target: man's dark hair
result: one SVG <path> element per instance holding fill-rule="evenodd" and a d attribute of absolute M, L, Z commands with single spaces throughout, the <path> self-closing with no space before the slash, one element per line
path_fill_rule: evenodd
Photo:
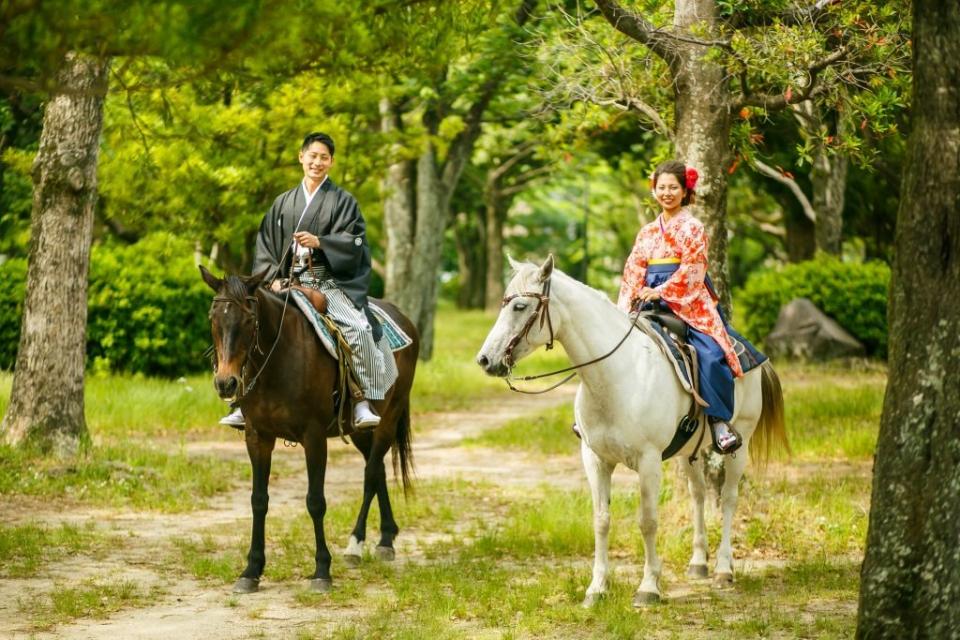
<path fill-rule="evenodd" d="M 323 143 L 328 149 L 331 156 L 334 156 L 335 150 L 335 145 L 333 139 L 327 134 L 319 132 L 313 132 L 306 136 L 301 146 L 301 152 L 306 151 L 313 143 L 318 142 Z"/>

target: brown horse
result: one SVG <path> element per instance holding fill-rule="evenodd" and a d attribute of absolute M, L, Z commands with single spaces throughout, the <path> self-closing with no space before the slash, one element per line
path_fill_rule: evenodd
<path fill-rule="evenodd" d="M 316 542 L 315 571 L 310 580 L 311 590 L 328 591 L 331 587 L 331 555 L 326 544 L 323 523 L 326 507 L 323 488 L 327 458 L 327 439 L 340 434 L 336 421 L 337 362 L 326 352 L 305 317 L 290 301 L 261 287 L 265 272 L 251 277 L 228 276 L 221 280 L 201 266 L 202 279 L 216 292 L 209 315 L 216 356 L 214 382 L 219 396 L 239 404 L 246 419 L 245 440 L 252 467 L 252 535 L 247 565 L 234 587 L 236 593 L 256 592 L 265 567 L 264 532 L 272 452 L 278 438 L 303 445 L 308 475 L 307 508 L 313 521 Z M 346 558 L 358 562 L 365 536 L 367 514 L 376 495 L 381 517 L 381 537 L 376 551 L 381 558 L 394 559 L 393 541 L 399 530 L 391 510 L 383 457 L 392 446 L 394 472 L 401 475 L 405 493 L 409 486 L 412 463 L 409 400 L 418 354 L 418 342 L 416 328 L 391 303 L 377 302 L 414 341 L 411 346 L 395 353 L 399 377 L 383 401 L 372 402 L 382 419 L 375 430 L 352 433 L 352 425 L 344 425 L 345 431 L 366 460 L 362 503 Z"/>

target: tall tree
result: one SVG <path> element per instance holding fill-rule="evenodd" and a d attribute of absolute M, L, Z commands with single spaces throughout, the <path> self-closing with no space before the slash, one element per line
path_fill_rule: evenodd
<path fill-rule="evenodd" d="M 450 218 L 451 199 L 479 135 L 486 111 L 509 75 L 517 70 L 520 57 L 515 41 L 524 36 L 523 28 L 532 15 L 537 0 L 522 0 L 514 7 L 511 18 L 500 22 L 487 36 L 487 57 L 482 57 L 458 74 L 453 62 L 437 67 L 419 91 L 422 101 L 405 98 L 385 98 L 381 105 L 382 131 L 396 138 L 410 124 L 421 132 L 415 156 L 401 147 L 395 147 L 395 160 L 384 181 L 384 221 L 388 243 L 386 274 L 386 296 L 396 303 L 416 324 L 421 336 L 420 357 L 425 360 L 432 358 L 434 317 L 439 290 L 438 280 L 444 233 Z"/>
<path fill-rule="evenodd" d="M 960 623 L 960 545 L 960 396 L 955 377 L 960 368 L 960 315 L 954 302 L 960 298 L 960 47 L 960 3 L 934 0 L 915 0 L 913 7 L 913 100 L 906 169 L 902 182 L 890 296 L 890 337 L 889 376 L 877 447 L 866 554 L 862 568 L 857 633 L 858 638 L 956 638 Z"/>
<path fill-rule="evenodd" d="M 601 70 L 591 80 L 599 103 L 613 104 L 653 123 L 673 144 L 677 155 L 700 171 L 697 209 L 710 235 L 710 259 L 713 276 L 724 302 L 729 302 L 726 268 L 726 213 L 727 177 L 734 164 L 734 149 L 751 143 L 743 115 L 752 110 L 769 113 L 812 99 L 837 100 L 835 88 L 863 69 L 882 74 L 894 57 L 887 55 L 887 49 L 903 45 L 895 38 L 896 14 L 890 7 L 873 7 L 868 3 L 841 3 L 825 0 L 799 7 L 786 2 L 721 2 L 717 0 L 675 0 L 671 2 L 632 3 L 636 9 L 615 0 L 596 0 L 597 8 L 612 27 L 646 49 L 637 55 L 590 38 L 591 45 L 602 45 Z M 650 94 L 669 95 L 672 114 L 662 112 L 663 104 L 649 101 Z"/>
<path fill-rule="evenodd" d="M 67 0 L 54 11 L 39 11 L 33 3 L 7 3 L 0 7 L 0 52 L 6 54 L 0 63 L 0 87 L 49 93 L 38 152 L 33 165 L 34 194 L 31 224 L 31 240 L 23 318 L 11 400 L 0 429 L 3 440 L 16 446 L 32 441 L 57 454 L 69 456 L 86 436 L 83 392 L 85 349 L 87 280 L 94 208 L 97 196 L 97 168 L 109 59 L 122 52 L 131 55 L 168 55 L 172 58 L 195 58 L 200 50 L 213 51 L 256 22 L 251 19 L 259 3 L 238 3 L 225 12 L 212 3 L 196 3 L 186 8 L 175 2 L 92 0 L 85 2 Z M 242 18 L 224 28 L 224 21 L 242 14 Z M 209 41 L 202 41 L 206 29 L 212 32 Z"/>
<path fill-rule="evenodd" d="M 86 293 L 94 207 L 97 195 L 97 164 L 107 82 L 108 60 L 69 52 L 57 78 L 58 90 L 46 107 L 40 146 L 33 166 L 34 186 L 32 233 L 23 320 L 10 404 L 0 429 L 6 442 L 16 445 L 30 439 L 59 455 L 70 455 L 86 435 L 83 394 L 87 302 Z"/>

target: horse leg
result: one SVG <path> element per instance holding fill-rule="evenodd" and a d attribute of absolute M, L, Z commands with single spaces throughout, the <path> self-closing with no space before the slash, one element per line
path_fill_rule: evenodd
<path fill-rule="evenodd" d="M 593 519 L 595 542 L 595 553 L 592 579 L 581 606 L 590 607 L 606 594 L 607 586 L 609 533 L 611 517 L 610 512 L 611 478 L 615 465 L 601 459 L 587 446 L 586 442 L 581 441 L 581 453 L 583 464 L 591 490 L 593 506 Z"/>
<path fill-rule="evenodd" d="M 641 496 L 640 515 L 640 527 L 644 542 L 645 556 L 644 575 L 632 602 L 635 607 L 660 602 L 659 581 L 662 564 L 656 549 L 656 537 L 658 525 L 658 506 L 662 469 L 660 454 L 655 451 L 642 454 L 639 466 L 639 472 Z"/>
<path fill-rule="evenodd" d="M 692 463 L 685 457 L 678 462 L 687 476 L 692 505 L 692 519 L 694 528 L 692 556 L 687 571 L 688 578 L 703 579 L 708 578 L 708 551 L 704 512 L 706 486 L 701 459 Z"/>
<path fill-rule="evenodd" d="M 377 489 L 378 506 L 380 513 L 380 526 L 381 538 L 376 549 L 376 554 L 379 559 L 386 561 L 392 561 L 396 558 L 393 542 L 400 531 L 394 517 L 388 491 L 388 483 L 383 456 L 379 456 L 377 463 L 379 467 L 379 481 Z"/>
<path fill-rule="evenodd" d="M 376 488 L 370 486 L 367 469 L 369 468 L 373 437 L 372 432 L 361 432 L 351 436 L 354 445 L 364 457 L 365 463 L 363 494 L 361 506 L 355 526 L 350 536 L 347 547 L 343 554 L 346 564 L 354 567 L 359 566 L 362 560 L 363 550 L 366 534 L 366 523 L 369 511 Z"/>
<path fill-rule="evenodd" d="M 247 566 L 234 586 L 234 593 L 252 593 L 257 591 L 265 564 L 265 518 L 267 513 L 269 500 L 268 489 L 272 455 L 276 439 L 260 435 L 249 426 L 246 433 L 246 445 L 252 468 L 252 484 L 251 503 L 253 520 L 250 548 L 247 557 Z"/>
<path fill-rule="evenodd" d="M 310 579 L 310 589 L 319 592 L 327 592 L 332 588 L 332 582 L 330 573 L 331 555 L 326 544 L 323 523 L 326 511 L 326 501 L 324 495 L 325 470 L 327 459 L 327 443 L 324 432 L 310 433 L 304 439 L 303 444 L 308 475 L 308 490 L 306 498 L 306 505 L 314 526 L 316 551 L 315 558 L 315 571 Z"/>
<path fill-rule="evenodd" d="M 748 457 L 746 451 L 742 450 L 739 454 L 732 456 L 726 456 L 724 462 L 724 483 L 721 491 L 722 529 L 721 541 L 717 553 L 714 586 L 720 588 L 729 586 L 733 584 L 732 547 L 731 541 L 733 520 L 738 500 L 739 482 L 744 472 Z"/>
<path fill-rule="evenodd" d="M 360 562 L 366 534 L 366 523 L 374 495 L 378 498 L 378 506 L 380 510 L 381 538 L 376 549 L 377 557 L 383 560 L 392 561 L 395 557 L 393 541 L 399 531 L 395 521 L 389 499 L 385 466 L 383 459 L 391 443 L 383 433 L 374 432 L 372 442 L 359 438 L 354 439 L 355 446 L 363 453 L 366 462 L 364 474 L 364 487 L 361 508 L 345 554 L 348 563 L 356 566 Z"/>

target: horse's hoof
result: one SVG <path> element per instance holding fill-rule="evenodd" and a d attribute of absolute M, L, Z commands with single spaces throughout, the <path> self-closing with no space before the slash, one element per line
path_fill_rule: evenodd
<path fill-rule="evenodd" d="M 375 550 L 375 554 L 378 559 L 384 561 L 391 562 L 395 560 L 396 555 L 395 551 L 393 547 L 381 546 L 377 546 Z"/>
<path fill-rule="evenodd" d="M 331 591 L 332 587 L 332 580 L 328 578 L 316 578 L 310 580 L 309 587 L 310 591 L 318 593 L 327 593 Z"/>
<path fill-rule="evenodd" d="M 713 583 L 713 587 L 716 589 L 732 588 L 734 580 L 731 572 L 720 572 L 715 575 Z"/>
<path fill-rule="evenodd" d="M 581 607 L 587 609 L 591 608 L 600 602 L 606 595 L 602 593 L 587 593 L 584 599 L 581 604 Z"/>
<path fill-rule="evenodd" d="M 708 578 L 708 568 L 706 564 L 689 564 L 687 572 L 687 577 L 694 579 L 704 579 Z"/>
<path fill-rule="evenodd" d="M 256 593 L 259 588 L 259 579 L 245 577 L 241 577 L 236 582 L 233 588 L 233 593 L 240 594 Z"/>
<path fill-rule="evenodd" d="M 637 591 L 633 599 L 633 607 L 640 608 L 648 605 L 659 604 L 661 600 L 660 594 L 653 592 Z"/>
<path fill-rule="evenodd" d="M 349 554 L 344 554 L 343 557 L 345 563 L 348 567 L 355 568 L 361 566 L 362 557 L 361 555 Z"/>

